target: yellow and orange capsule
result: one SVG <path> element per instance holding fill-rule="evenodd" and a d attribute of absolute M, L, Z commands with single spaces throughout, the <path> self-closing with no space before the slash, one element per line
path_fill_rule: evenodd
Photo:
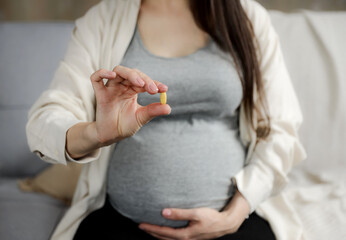
<path fill-rule="evenodd" d="M 166 92 L 162 92 L 164 93 L 161 93 L 160 98 L 161 104 L 166 104 L 167 100 L 167 97 Z"/>

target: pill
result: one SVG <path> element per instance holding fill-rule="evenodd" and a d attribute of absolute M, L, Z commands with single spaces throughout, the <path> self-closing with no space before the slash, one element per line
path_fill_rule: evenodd
<path fill-rule="evenodd" d="M 167 97 L 166 92 L 162 92 L 164 93 L 161 93 L 160 98 L 161 104 L 166 104 L 167 100 Z"/>

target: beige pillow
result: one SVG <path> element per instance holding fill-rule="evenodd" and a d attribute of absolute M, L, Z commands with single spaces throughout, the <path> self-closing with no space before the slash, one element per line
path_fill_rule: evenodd
<path fill-rule="evenodd" d="M 60 164 L 56 164 L 49 167 L 45 169 L 36 176 L 32 178 L 29 178 L 18 180 L 18 184 L 20 189 L 24 191 L 44 193 L 49 195 L 60 200 L 66 204 L 66 205 L 70 205 L 74 194 L 82 166 L 82 164 L 72 162 L 68 162 L 67 166 Z"/>

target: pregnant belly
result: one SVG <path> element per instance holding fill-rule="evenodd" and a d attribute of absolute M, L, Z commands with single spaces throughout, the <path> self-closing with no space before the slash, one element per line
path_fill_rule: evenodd
<path fill-rule="evenodd" d="M 219 210 L 224 206 L 232 195 L 233 189 L 231 179 L 243 166 L 245 154 L 244 149 L 238 138 L 236 130 L 232 130 L 222 122 L 212 123 L 201 120 L 197 120 L 192 123 L 184 121 L 178 122 L 167 122 L 153 121 L 146 125 L 135 135 L 120 142 L 116 146 L 109 164 L 107 179 L 107 190 L 112 204 L 120 213 L 138 223 L 143 222 L 174 227 L 181 227 L 186 225 L 188 221 L 176 221 L 165 219 L 161 214 L 162 209 L 168 207 L 183 208 L 209 207 Z"/>

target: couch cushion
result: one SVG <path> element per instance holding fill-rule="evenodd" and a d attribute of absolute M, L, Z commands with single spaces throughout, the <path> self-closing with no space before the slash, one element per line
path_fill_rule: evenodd
<path fill-rule="evenodd" d="M 0 239 L 23 240 L 21 239 L 32 240 L 48 240 L 58 222 L 66 210 L 66 206 L 61 203 L 60 201 L 43 194 L 31 193 L 25 193 L 20 191 L 17 186 L 16 180 L 4 179 L 0 179 Z"/>
<path fill-rule="evenodd" d="M 53 77 L 55 71 L 66 50 L 74 24 L 70 22 L 35 22 L 31 23 L 13 22 L 0 23 L 0 130 L 0 149 L 1 153 L 0 162 L 0 176 L 7 177 L 32 176 L 48 164 L 39 159 L 35 154 L 30 152 L 27 143 L 25 132 L 25 127 L 27 120 L 27 114 L 30 107 L 43 91 L 47 89 Z"/>

